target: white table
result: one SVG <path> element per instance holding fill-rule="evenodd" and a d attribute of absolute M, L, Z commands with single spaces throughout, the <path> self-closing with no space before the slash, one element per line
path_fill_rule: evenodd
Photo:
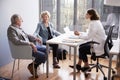
<path fill-rule="evenodd" d="M 48 51 L 49 47 L 49 44 L 60 44 L 69 46 L 74 48 L 74 71 L 73 80 L 76 80 L 76 65 L 75 67 L 76 63 L 76 59 L 77 47 L 84 42 L 86 42 L 81 39 L 72 39 L 72 40 L 68 38 L 72 35 L 70 34 L 73 34 L 73 31 L 72 33 L 64 34 L 62 34 L 59 36 L 49 40 L 46 42 L 47 49 L 47 53 L 49 53 L 49 49 Z M 47 59 L 47 72 L 46 73 L 48 78 L 49 76 L 49 66 L 48 68 L 49 64 L 49 60 Z M 47 55 L 47 57 L 48 59 L 49 55 Z M 68 41 L 67 42 L 67 40 L 68 40 Z M 70 40 L 70 41 L 69 42 L 69 40 Z"/>
<path fill-rule="evenodd" d="M 111 80 L 111 72 L 112 60 L 113 55 L 118 55 L 120 52 L 119 53 L 120 45 L 119 39 L 116 40 L 113 40 L 114 45 L 113 46 L 111 50 L 110 50 L 109 63 L 108 78 L 108 80 Z"/>

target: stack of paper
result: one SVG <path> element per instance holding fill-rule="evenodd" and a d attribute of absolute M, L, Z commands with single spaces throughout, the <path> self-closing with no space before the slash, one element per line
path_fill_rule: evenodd
<path fill-rule="evenodd" d="M 63 39 L 63 42 L 73 43 L 77 43 L 83 40 L 81 39 L 71 39 L 67 38 L 69 39 Z"/>
<path fill-rule="evenodd" d="M 73 35 L 69 36 L 70 39 L 79 39 L 79 36 Z"/>

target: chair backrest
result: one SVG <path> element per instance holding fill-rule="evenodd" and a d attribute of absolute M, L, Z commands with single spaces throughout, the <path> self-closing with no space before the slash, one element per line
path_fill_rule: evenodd
<path fill-rule="evenodd" d="M 12 58 L 17 59 L 33 59 L 32 54 L 32 50 L 31 46 L 27 45 L 17 45 L 13 44 L 9 39 L 8 41 L 11 53 Z"/>
<path fill-rule="evenodd" d="M 104 55 L 108 57 L 109 57 L 109 52 L 113 45 L 112 36 L 113 29 L 114 25 L 112 26 L 110 26 L 110 28 L 105 42 L 104 49 L 104 53 L 105 51 Z"/>

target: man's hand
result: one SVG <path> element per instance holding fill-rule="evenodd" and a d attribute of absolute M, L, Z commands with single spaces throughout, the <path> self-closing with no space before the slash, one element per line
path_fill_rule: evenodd
<path fill-rule="evenodd" d="M 42 44 L 42 41 L 38 38 L 36 38 L 36 41 L 40 44 Z"/>
<path fill-rule="evenodd" d="M 37 52 L 37 49 L 35 45 L 31 42 L 30 43 L 31 48 L 32 46 L 33 52 Z"/>

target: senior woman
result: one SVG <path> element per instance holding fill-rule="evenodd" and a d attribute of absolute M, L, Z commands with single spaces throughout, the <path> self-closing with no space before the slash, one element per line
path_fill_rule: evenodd
<path fill-rule="evenodd" d="M 42 21 L 38 23 L 36 30 L 34 34 L 38 37 L 42 39 L 43 45 L 46 45 L 46 41 L 60 35 L 61 33 L 57 31 L 53 28 L 53 24 L 49 21 L 50 17 L 50 13 L 47 11 L 43 11 L 40 16 L 41 16 Z M 57 56 L 58 44 L 50 44 L 50 48 L 51 46 L 53 50 L 53 68 L 60 68 L 59 64 L 58 66 Z"/>
<path fill-rule="evenodd" d="M 74 34 L 79 36 L 81 38 L 86 40 L 87 41 L 95 41 L 101 44 L 97 45 L 94 45 L 94 49 L 97 56 L 99 56 L 103 54 L 104 54 L 104 45 L 106 38 L 105 29 L 104 31 L 103 24 L 102 26 L 100 19 L 99 21 L 99 17 L 96 11 L 97 10 L 92 9 L 88 9 L 90 10 L 87 10 L 86 17 L 85 15 L 86 19 L 90 19 L 90 23 L 88 29 L 88 34 L 85 36 L 83 36 L 79 33 L 81 32 L 75 31 Z M 90 44 L 85 44 L 87 45 L 80 45 L 79 50 L 79 60 L 77 64 L 76 63 L 76 68 L 78 71 L 82 70 L 83 72 L 87 70 L 88 69 L 89 69 L 88 59 L 87 54 L 91 54 L 90 51 Z M 83 61 L 84 65 L 82 68 L 81 65 Z M 71 69 L 72 68 L 74 67 L 70 65 Z"/>

